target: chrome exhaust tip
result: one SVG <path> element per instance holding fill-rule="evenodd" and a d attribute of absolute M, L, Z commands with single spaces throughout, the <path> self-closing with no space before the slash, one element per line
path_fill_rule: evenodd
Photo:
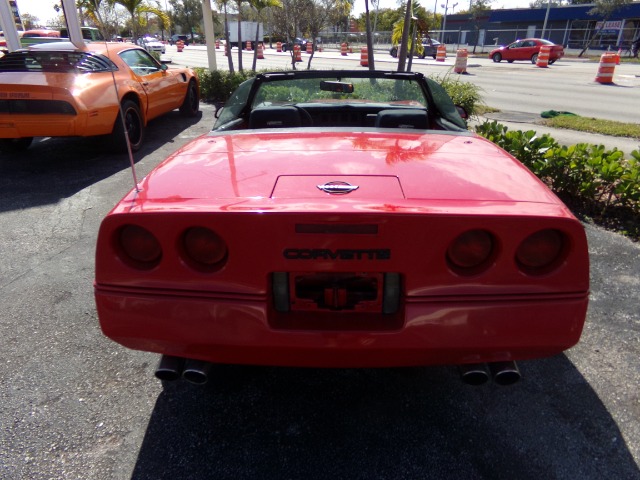
<path fill-rule="evenodd" d="M 162 355 L 155 372 L 155 376 L 160 380 L 167 381 L 173 381 L 177 380 L 181 377 L 184 364 L 184 358 L 166 355 Z"/>
<path fill-rule="evenodd" d="M 459 366 L 460 370 L 460 374 L 463 382 L 469 385 L 477 386 L 481 385 L 485 383 L 489 380 L 489 375 L 485 364 L 465 364 Z"/>
<path fill-rule="evenodd" d="M 505 386 L 517 383 L 521 378 L 521 374 L 518 367 L 514 361 L 507 361 L 503 362 L 496 362 L 488 364 L 494 382 L 499 385 Z"/>
<path fill-rule="evenodd" d="M 184 369 L 182 373 L 182 378 L 191 383 L 202 385 L 207 382 L 209 373 L 212 367 L 211 363 L 199 360 L 187 360 Z"/>

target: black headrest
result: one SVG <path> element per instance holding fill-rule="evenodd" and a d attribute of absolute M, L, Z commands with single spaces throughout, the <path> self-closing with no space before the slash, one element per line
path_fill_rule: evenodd
<path fill-rule="evenodd" d="M 289 106 L 272 106 L 270 107 L 261 107 L 256 109 L 251 112 L 249 120 L 249 128 L 278 128 L 297 127 L 301 126 L 301 119 L 298 111 L 295 107 Z"/>

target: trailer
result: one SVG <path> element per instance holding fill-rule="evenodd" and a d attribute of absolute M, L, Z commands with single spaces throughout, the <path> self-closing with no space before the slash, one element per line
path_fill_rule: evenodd
<path fill-rule="evenodd" d="M 240 22 L 240 31 L 241 39 L 238 38 L 238 21 L 233 21 L 228 23 L 228 38 L 231 47 L 238 47 L 239 40 L 245 47 L 247 41 L 251 42 L 252 49 L 256 48 L 255 41 L 256 43 L 256 31 L 258 34 L 257 36 L 259 44 L 264 42 L 264 32 L 262 23 L 247 21 Z"/>

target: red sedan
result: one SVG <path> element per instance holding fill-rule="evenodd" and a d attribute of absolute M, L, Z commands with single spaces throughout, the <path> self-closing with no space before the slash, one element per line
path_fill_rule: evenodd
<path fill-rule="evenodd" d="M 551 46 L 548 64 L 552 64 L 557 60 L 564 56 L 564 47 L 553 43 L 548 40 L 536 38 L 529 38 L 518 40 L 510 44 L 493 50 L 489 53 L 489 57 L 496 63 L 506 60 L 510 63 L 514 61 L 531 61 L 534 65 L 537 61 L 539 52 L 542 46 Z"/>
<path fill-rule="evenodd" d="M 465 381 L 479 384 L 492 376 L 497 383 L 510 384 L 520 377 L 514 361 L 555 355 L 573 346 L 581 336 L 589 295 L 589 260 L 584 228 L 567 207 L 516 159 L 489 141 L 471 132 L 443 88 L 418 72 L 335 71 L 264 72 L 240 85 L 220 114 L 212 132 L 191 142 L 155 168 L 138 187 L 125 196 L 103 220 L 97 242 L 95 278 L 96 307 L 104 334 L 127 347 L 164 354 L 156 375 L 163 380 L 183 379 L 202 384 L 214 363 L 320 367 L 378 367 L 461 364 Z"/>

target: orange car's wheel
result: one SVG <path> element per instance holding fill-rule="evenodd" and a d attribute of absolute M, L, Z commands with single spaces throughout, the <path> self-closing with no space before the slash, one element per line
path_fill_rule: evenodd
<path fill-rule="evenodd" d="M 121 106 L 122 115 L 118 115 L 112 131 L 111 138 L 113 149 L 118 152 L 123 153 L 127 152 L 126 138 L 122 124 L 122 118 L 124 118 L 125 127 L 132 151 L 138 151 L 143 143 L 144 133 L 144 125 L 142 116 L 139 108 L 137 104 L 130 100 L 124 100 Z"/>
<path fill-rule="evenodd" d="M 191 80 L 188 85 L 186 94 L 183 103 L 180 107 L 180 112 L 182 116 L 189 117 L 193 117 L 197 115 L 199 111 L 199 95 L 198 88 L 195 81 Z"/>
<path fill-rule="evenodd" d="M 33 140 L 33 137 L 22 137 L 24 138 L 8 139 L 0 139 L 0 151 L 3 151 L 9 153 L 19 152 L 27 149 L 31 144 Z"/>

